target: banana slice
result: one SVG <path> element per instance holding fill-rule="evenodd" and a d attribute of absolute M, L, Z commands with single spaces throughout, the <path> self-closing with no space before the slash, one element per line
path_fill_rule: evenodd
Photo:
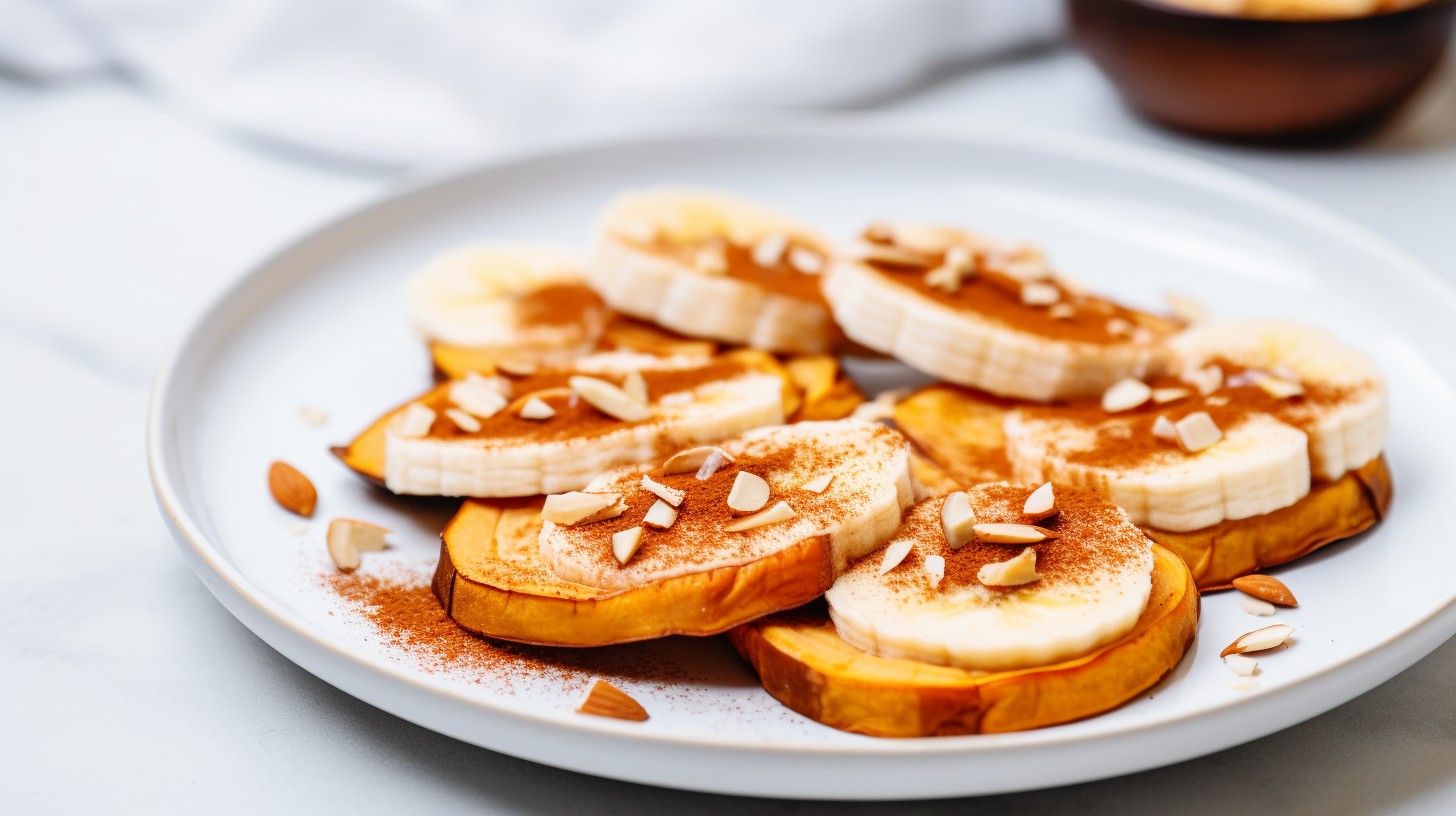
<path fill-rule="evenodd" d="M 613 352 L 580 358 L 570 368 L 546 369 L 519 378 L 470 376 L 436 388 L 398 412 L 385 427 L 384 482 L 391 491 L 404 494 L 489 497 L 522 496 L 579 490 L 604 470 L 655 458 L 660 450 L 709 443 L 748 429 L 783 422 L 782 380 L 735 360 L 665 358 Z M 632 371 L 640 371 L 647 385 L 648 402 L 640 403 L 622 386 Z M 554 413 L 543 419 L 540 411 L 524 411 L 533 401 L 545 403 Z"/>
<path fill-rule="evenodd" d="M 1037 250 L 1000 246 L 978 236 L 954 229 L 903 224 L 871 228 L 857 254 L 834 262 L 824 282 L 824 293 L 845 336 L 873 350 L 894 355 L 907 364 L 951 382 L 1018 399 L 1041 401 L 1099 393 L 1120 379 L 1162 371 L 1168 354 L 1158 340 L 1178 327 L 1172 321 L 1130 309 L 1084 293 L 1055 275 Z"/>
<path fill-rule="evenodd" d="M 876 423 L 842 420 L 757 429 L 718 444 L 733 459 L 709 457 L 698 471 L 664 473 L 662 468 L 631 468 L 602 475 L 584 488 L 588 492 L 621 494 L 628 507 L 622 515 L 608 521 L 570 527 L 546 522 L 540 538 L 541 559 L 555 574 L 566 580 L 607 589 L 628 589 L 676 577 L 754 562 L 814 537 L 826 537 L 831 557 L 826 578 L 880 545 L 898 526 L 902 511 L 913 501 L 908 442 L 899 433 Z M 657 483 L 685 493 L 675 521 L 667 531 L 647 531 L 645 542 L 625 565 L 612 556 L 611 535 L 638 525 L 659 496 L 642 486 L 644 473 Z M 769 492 L 761 510 L 734 512 L 727 500 L 742 472 L 766 481 Z M 817 492 L 805 486 L 829 476 L 829 486 Z"/>
<path fill-rule="evenodd" d="M 1367 464 L 1380 454 L 1388 436 L 1388 397 L 1383 379 L 1371 359 L 1321 329 L 1287 321 L 1237 320 L 1201 324 L 1174 337 L 1170 343 L 1184 371 L 1196 371 L 1211 365 L 1220 365 L 1225 383 L 1243 383 L 1259 387 L 1272 399 L 1271 412 L 1281 420 L 1308 434 L 1311 470 L 1316 479 L 1332 481 Z"/>
<path fill-rule="evenodd" d="M 1100 492 L 1126 510 L 1136 523 L 1167 532 L 1197 531 L 1225 521 L 1257 517 L 1295 504 L 1311 493 L 1311 479 L 1334 481 L 1377 458 L 1387 435 L 1386 395 L 1378 373 L 1367 359 L 1320 330 L 1289 323 L 1241 321 L 1201 324 L 1171 341 L 1183 374 L 1152 379 L 1140 392 L 1148 398 L 1138 404 L 1109 406 L 1105 400 L 1083 400 L 1049 408 L 1025 407 L 1010 412 L 1005 423 L 1008 456 L 1017 481 L 1061 481 Z M 1156 394 L 1176 392 L 1176 398 L 1159 404 Z"/>
<path fill-rule="evenodd" d="M 947 544 L 941 518 L 945 498 L 930 499 L 912 507 L 889 546 L 909 541 L 912 550 L 896 567 L 881 575 L 881 559 L 873 555 L 861 561 L 838 579 L 825 596 L 839 636 L 853 646 L 876 655 L 979 670 L 1005 670 L 1047 665 L 1086 653 L 1131 631 L 1148 603 L 1154 564 L 1151 543 L 1121 510 L 1092 493 L 1055 484 L 1057 517 L 1044 522 L 1057 536 L 1028 546 L 973 542 L 954 550 Z M 1034 488 L 999 484 L 977 486 L 965 492 L 977 520 L 987 524 L 1023 522 L 1023 505 Z M 1014 586 L 1001 586 L 998 575 L 1017 572 Z M 1011 568 L 1026 561 L 1035 561 L 1032 574 Z M 941 558 L 943 578 L 926 567 Z"/>
<path fill-rule="evenodd" d="M 407 291 L 408 312 L 417 330 L 435 343 L 497 354 L 521 361 L 562 363 L 593 350 L 607 325 L 608 312 L 601 300 L 583 283 L 580 260 L 568 253 L 542 246 L 479 244 L 457 248 L 434 258 L 410 280 Z"/>
<path fill-rule="evenodd" d="M 752 346 L 771 351 L 817 353 L 831 349 L 837 335 L 819 289 L 819 276 L 829 256 L 827 243 L 792 220 L 735 197 L 711 191 L 658 188 L 624 194 L 609 204 L 602 218 L 597 245 L 586 270 L 588 282 L 614 310 L 655 323 L 681 334 Z"/>

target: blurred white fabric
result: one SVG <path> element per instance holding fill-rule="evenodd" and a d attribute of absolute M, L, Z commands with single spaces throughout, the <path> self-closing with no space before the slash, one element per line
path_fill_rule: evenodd
<path fill-rule="evenodd" d="M 1061 27 L 1058 0 L 636 0 L 610 3 L 589 0 L 0 0 L 0 68 L 46 81 L 111 66 L 210 121 L 285 145 L 364 163 L 402 167 L 569 129 L 715 113 L 852 105 L 901 90 L 940 67 L 1052 39 Z"/>

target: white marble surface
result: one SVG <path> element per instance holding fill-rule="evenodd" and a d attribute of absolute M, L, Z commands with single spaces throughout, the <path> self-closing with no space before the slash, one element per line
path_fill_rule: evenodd
<path fill-rule="evenodd" d="M 98 80 L 45 90 L 0 79 L 0 421 L 14 431 L 0 458 L 10 560 L 0 574 L 0 807 L 5 812 L 345 810 L 356 812 L 652 812 L 656 810 L 904 813 L 956 811 L 998 813 L 1456 813 L 1456 643 L 1450 643 L 1393 681 L 1322 717 L 1242 747 L 1166 769 L 1070 788 L 949 803 L 845 806 L 735 799 L 646 788 L 545 768 L 458 743 L 372 709 L 312 678 L 257 640 L 214 601 L 180 559 L 151 498 L 141 445 L 149 379 L 163 354 L 195 312 L 252 261 L 309 225 L 388 187 L 388 178 L 348 168 L 308 164 L 220 136 L 116 81 Z M 998 119 L 1116 137 L 1203 155 L 1302 193 L 1383 233 L 1448 275 L 1456 275 L 1456 69 L 1449 66 L 1418 104 L 1380 138 L 1357 149 L 1293 152 L 1211 146 L 1157 131 L 1129 117 L 1097 74 L 1075 55 L 1052 51 L 941 78 L 880 107 L 952 120 Z"/>

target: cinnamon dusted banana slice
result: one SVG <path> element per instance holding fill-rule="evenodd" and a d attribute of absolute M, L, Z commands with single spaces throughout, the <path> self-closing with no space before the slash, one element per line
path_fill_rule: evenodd
<path fill-rule="evenodd" d="M 892 737 L 918 737 L 1018 731 L 1078 720 L 1114 709 L 1151 687 L 1178 664 L 1194 637 L 1200 602 L 1186 565 L 1170 551 L 1154 546 L 1150 593 L 1142 615 L 1127 633 L 1080 656 L 1063 661 L 1007 671 L 982 671 L 874 655 L 860 650 L 840 637 L 820 606 L 812 605 L 756 620 L 732 630 L 731 637 L 738 651 L 754 666 L 769 693 L 792 710 L 830 726 L 862 734 Z"/>
<path fill-rule="evenodd" d="M 612 308 L 683 334 L 782 352 L 824 352 L 834 344 L 836 332 L 819 289 L 819 279 L 830 253 L 826 242 L 798 223 L 753 203 L 715 191 L 657 188 L 626 193 L 610 203 L 602 216 L 597 244 L 586 270 L 589 283 Z"/>
<path fill-rule="evenodd" d="M 783 422 L 781 380 L 732 360 L 676 360 L 625 354 L 603 354 L 579 359 L 571 368 L 545 369 L 524 377 L 481 377 L 474 375 L 442 385 L 395 413 L 384 425 L 383 481 L 394 493 L 482 497 L 532 495 L 581 489 L 604 470 L 654 458 L 661 449 L 712 442 L 748 429 Z M 629 380 L 638 371 L 646 384 L 647 401 L 639 401 Z"/>
<path fill-rule="evenodd" d="M 468 365 L 478 371 L 483 364 L 504 361 L 508 365 L 561 364 L 592 351 L 602 336 L 609 316 L 606 306 L 584 282 L 580 262 L 574 255 L 547 247 L 501 244 L 479 244 L 456 248 L 434 258 L 410 280 L 407 292 L 408 311 L 415 326 L 431 343 L 433 357 L 446 368 Z"/>
<path fill-rule="evenodd" d="M 836 319 L 849 339 L 951 382 L 1018 399 L 1042 401 L 1099 393 L 1119 380 L 1162 370 L 1167 354 L 1158 340 L 1178 327 L 1174 322 L 1091 296 L 1055 276 L 1043 255 L 1033 248 L 1004 246 L 956 229 L 902 224 L 870 228 L 860 249 L 832 264 L 823 287 Z"/>
<path fill-rule="evenodd" d="M 1097 490 L 1125 509 L 1137 524 L 1174 533 L 1198 530 L 1230 520 L 1250 519 L 1295 505 L 1311 493 L 1311 477 L 1320 482 L 1333 481 L 1376 460 L 1387 434 L 1385 385 L 1367 358 L 1319 330 L 1291 323 L 1261 322 L 1205 323 L 1172 340 L 1181 362 L 1181 374 L 1156 378 L 1136 389 L 1115 385 L 1102 400 L 1075 401 L 1064 406 L 1015 409 L 1006 421 L 1007 451 L 1017 480 L 1064 482 Z M 1182 390 L 1180 397 L 1159 404 L 1157 393 Z M 1114 391 L 1143 397 L 1112 399 Z"/>
<path fill-rule="evenodd" d="M 1024 523 L 1024 508 L 1034 488 L 1003 484 L 982 485 L 959 494 L 926 500 L 911 509 L 889 546 L 910 542 L 910 552 L 894 568 L 884 572 L 881 559 L 872 554 L 839 578 L 826 595 L 839 636 L 857 648 L 876 655 L 979 670 L 999 671 L 1041 666 L 1077 657 L 1129 633 L 1142 615 L 1149 596 L 1154 563 L 1150 542 L 1120 509 L 1095 494 L 1054 484 L 1057 515 L 1036 527 Z M 964 495 L 975 522 L 971 539 L 962 544 L 948 540 L 947 506 Z"/>
<path fill-rule="evenodd" d="M 587 492 L 621 494 L 629 509 L 611 521 L 577 526 L 545 523 L 540 540 L 541 559 L 561 579 L 611 590 L 624 590 L 674 578 L 756 563 L 821 537 L 826 543 L 819 556 L 824 585 L 798 599 L 800 604 L 817 596 L 836 572 L 881 544 L 898 526 L 902 510 L 913 501 L 908 444 L 902 435 L 880 424 L 846 420 L 762 428 L 718 443 L 719 452 L 669 458 L 672 467 L 630 468 L 602 475 L 584 488 Z M 625 564 L 613 555 L 612 535 L 641 524 L 664 488 L 683 492 L 674 523 L 666 530 L 648 529 L 640 547 Z M 645 487 L 644 474 L 656 488 Z"/>

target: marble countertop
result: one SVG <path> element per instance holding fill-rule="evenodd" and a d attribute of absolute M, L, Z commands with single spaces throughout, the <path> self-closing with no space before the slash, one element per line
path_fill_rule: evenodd
<path fill-rule="evenodd" d="M 222 135 L 115 80 L 99 79 L 43 89 L 0 78 L 0 372 L 5 383 L 0 422 L 15 430 L 1 457 L 11 566 L 0 572 L 0 799 L 8 812 L 163 811 L 252 812 L 271 809 L 367 812 L 478 813 L 637 812 L 934 813 L 948 804 L 844 805 L 747 800 L 645 788 L 543 767 L 459 743 L 374 709 L 311 677 L 253 637 L 213 599 L 180 558 L 150 495 L 142 439 L 149 383 L 165 351 L 196 312 L 251 263 L 318 221 L 389 188 L 385 174 L 307 162 Z M 1321 717 L 1241 747 L 1160 770 L 1068 788 L 956 802 L 957 811 L 1009 814 L 1057 811 L 1085 814 L 1456 813 L 1456 642 L 1450 642 L 1394 680 Z M 1456 276 L 1456 67 L 1448 65 L 1416 104 L 1378 138 L 1360 147 L 1301 152 L 1214 146 L 1155 130 L 1127 114 L 1100 76 L 1075 54 L 1049 51 L 939 77 L 876 108 L 951 121 L 1000 120 L 1124 139 L 1206 157 L 1305 195 L 1386 235 L 1447 275 Z"/>

